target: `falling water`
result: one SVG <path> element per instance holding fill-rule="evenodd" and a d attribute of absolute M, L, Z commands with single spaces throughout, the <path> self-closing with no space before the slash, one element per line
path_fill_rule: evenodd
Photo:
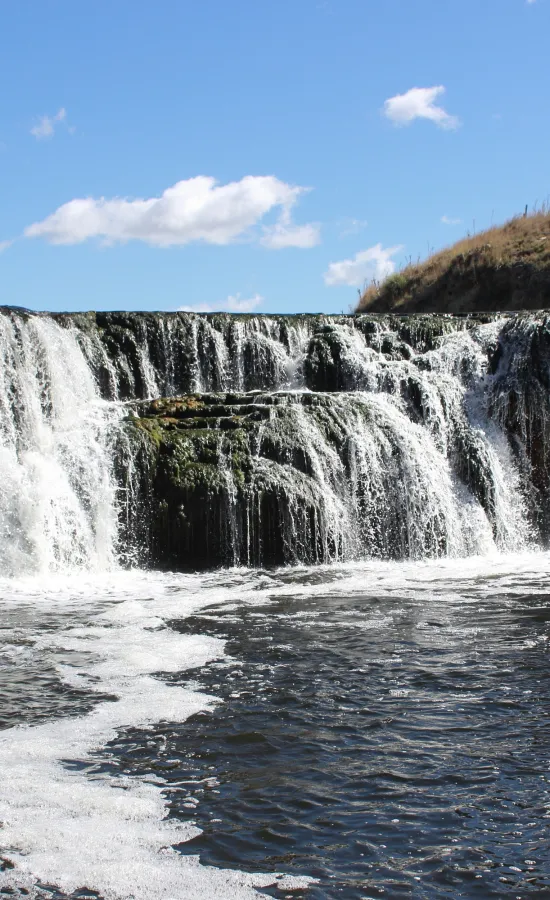
<path fill-rule="evenodd" d="M 264 564 L 269 562 L 326 561 L 367 557 L 418 558 L 519 550 L 546 538 L 545 499 L 549 488 L 546 459 L 547 400 L 540 397 L 546 362 L 534 376 L 529 354 L 544 351 L 545 319 L 537 316 L 514 318 L 267 316 L 108 313 L 47 316 L 7 310 L 1 316 L 0 435 L 4 477 L 0 491 L 0 554 L 5 572 L 107 569 L 121 561 L 193 567 L 198 547 L 177 535 L 179 512 L 171 511 L 172 498 L 155 496 L 156 463 L 135 440 L 134 416 L 156 416 L 135 401 L 194 394 L 201 409 L 196 425 L 186 417 L 183 440 L 205 485 L 203 527 L 193 520 L 193 498 L 189 493 L 184 517 L 199 543 L 216 539 L 224 546 L 200 564 Z M 170 534 L 188 548 L 186 560 L 168 550 L 171 537 L 156 532 L 167 553 L 150 552 L 157 504 L 168 518 Z M 200 463 L 213 430 L 209 469 Z M 235 470 L 235 459 L 245 459 L 245 474 Z"/>
<path fill-rule="evenodd" d="M 210 320 L 183 322 L 177 326 L 191 328 L 194 372 L 201 360 L 201 389 L 189 403 L 139 405 L 141 420 L 162 422 L 162 409 L 170 422 L 163 447 L 170 458 L 178 458 L 176 480 L 162 468 L 163 494 L 156 489 L 162 459 L 144 453 L 142 467 L 152 474 L 141 489 L 148 502 L 137 505 L 130 520 L 147 522 L 148 534 L 140 540 L 152 552 L 147 561 L 170 569 L 217 565 L 334 561 L 364 558 L 420 558 L 521 550 L 536 538 L 536 516 L 516 450 L 502 416 L 492 413 L 518 382 L 503 378 L 502 365 L 494 364 L 510 323 L 499 317 L 489 321 L 446 319 L 403 323 L 387 317 L 374 320 L 321 317 L 283 321 L 253 318 L 243 321 L 214 317 Z M 263 389 L 245 393 L 238 365 L 248 345 L 247 386 L 261 384 Z M 198 339 L 210 333 L 208 353 Z M 158 378 L 161 382 L 165 356 L 161 353 Z"/>
<path fill-rule="evenodd" d="M 113 425 L 120 417 L 120 411 L 101 399 L 94 377 L 82 351 L 75 330 L 61 327 L 48 317 L 0 315 L 0 453 L 2 476 L 0 491 L 0 565 L 4 574 L 39 573 L 83 567 L 95 570 L 106 570 L 114 565 L 117 522 L 109 436 Z"/>
<path fill-rule="evenodd" d="M 0 767 L 11 775 L 0 780 L 0 892 L 16 896 L 111 900 L 232 897 L 283 896 L 420 896 L 490 896 L 548 892 L 543 787 L 547 774 L 547 554 L 522 553 L 550 538 L 550 322 L 542 313 L 515 317 L 257 316 L 104 313 L 47 315 L 0 309 L 0 577 L 2 608 L 0 655 Z M 209 573 L 138 571 L 138 564 L 169 569 L 246 565 Z M 279 561 L 317 565 L 266 569 Z"/>

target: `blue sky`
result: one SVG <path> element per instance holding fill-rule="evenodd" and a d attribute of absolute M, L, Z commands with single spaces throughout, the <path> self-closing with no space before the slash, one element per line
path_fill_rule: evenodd
<path fill-rule="evenodd" d="M 550 196 L 548 37 L 550 33 L 550 0 L 200 0 L 2 0 L 0 15 L 0 240 L 1 303 L 40 309 L 256 309 L 261 312 L 348 311 L 362 283 L 453 241 L 469 231 L 496 223 Z"/>

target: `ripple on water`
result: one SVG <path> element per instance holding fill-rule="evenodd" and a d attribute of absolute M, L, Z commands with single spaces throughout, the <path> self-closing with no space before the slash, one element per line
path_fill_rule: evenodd
<path fill-rule="evenodd" d="M 459 565 L 345 567 L 332 571 L 323 585 L 322 570 L 233 575 L 226 585 L 223 574 L 184 580 L 203 600 L 185 604 L 171 579 L 163 600 L 147 601 L 168 624 L 173 638 L 226 641 L 225 655 L 212 654 L 193 669 L 175 664 L 159 678 L 166 686 L 218 699 L 181 720 L 155 723 L 154 712 L 128 728 L 121 722 L 106 745 L 63 764 L 79 780 L 124 779 L 161 786 L 171 825 L 192 829 L 177 849 L 183 860 L 199 854 L 202 864 L 229 871 L 278 873 L 319 879 L 308 887 L 291 881 L 261 888 L 262 894 L 319 900 L 329 897 L 359 900 L 363 898 L 550 897 L 549 795 L 550 698 L 547 652 L 550 622 L 545 561 L 470 562 Z M 94 673 L 83 656 L 78 665 Z"/>

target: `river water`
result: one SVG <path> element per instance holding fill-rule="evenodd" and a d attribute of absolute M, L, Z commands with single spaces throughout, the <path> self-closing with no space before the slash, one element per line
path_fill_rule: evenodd
<path fill-rule="evenodd" d="M 4 309 L 0 321 L 0 896 L 60 900 L 251 900 L 260 896 L 300 900 L 398 898 L 550 898 L 550 735 L 548 553 L 529 550 L 546 546 L 547 321 L 535 316 L 512 320 L 423 322 L 220 317 L 52 317 Z M 287 544 L 297 547 L 285 569 L 226 569 L 190 575 L 121 569 L 134 555 L 125 531 L 139 508 L 134 450 L 128 442 L 124 466 L 129 482 L 121 487 L 114 466 L 129 433 L 127 402 L 180 392 L 246 390 L 279 392 L 257 432 L 244 432 L 251 471 L 271 472 L 274 495 L 288 498 Z M 303 567 L 308 549 L 292 513 L 302 507 L 313 496 L 325 566 Z M 231 503 L 237 503 L 229 455 L 219 452 Z"/>
<path fill-rule="evenodd" d="M 119 572 L 103 576 L 63 576 L 4 580 L 0 585 L 0 847 L 2 896 L 155 900 L 194 898 L 427 898 L 550 897 L 550 722 L 548 553 L 517 556 L 254 571 L 236 569 L 200 575 Z"/>

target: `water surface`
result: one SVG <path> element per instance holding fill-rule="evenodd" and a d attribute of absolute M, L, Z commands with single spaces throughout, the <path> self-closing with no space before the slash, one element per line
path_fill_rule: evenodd
<path fill-rule="evenodd" d="M 417 564 L 378 564 L 255 572 L 234 570 L 205 576 L 143 575 L 56 588 L 5 583 L 0 674 L 1 761 L 18 757 L 19 791 L 0 786 L 1 854 L 16 864 L 1 876 L 8 888 L 41 886 L 39 896 L 67 897 L 84 888 L 110 898 L 261 896 L 308 898 L 549 897 L 550 725 L 548 555 Z M 91 844 L 91 854 L 60 836 L 68 820 Z M 77 803 L 92 785 L 100 790 L 92 817 Z M 42 802 L 49 806 L 50 834 L 31 823 Z M 116 875 L 117 863 L 126 856 L 134 865 L 133 881 Z M 142 812 L 117 808 L 120 789 Z M 118 847 L 108 845 L 109 828 L 117 835 Z"/>

